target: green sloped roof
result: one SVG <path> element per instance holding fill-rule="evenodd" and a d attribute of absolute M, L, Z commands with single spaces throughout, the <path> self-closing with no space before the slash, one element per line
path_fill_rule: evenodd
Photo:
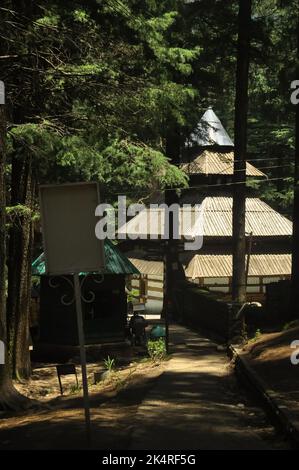
<path fill-rule="evenodd" d="M 110 240 L 106 239 L 104 242 L 104 248 L 106 265 L 105 268 L 104 273 L 109 274 L 141 274 L 138 270 L 130 261 Z M 40 275 L 45 274 L 45 265 L 44 252 L 39 257 L 34 260 L 32 264 L 32 275 Z"/>

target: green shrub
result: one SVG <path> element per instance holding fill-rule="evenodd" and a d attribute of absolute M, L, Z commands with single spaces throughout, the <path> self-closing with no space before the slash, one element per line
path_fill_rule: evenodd
<path fill-rule="evenodd" d="M 162 338 L 155 340 L 149 340 L 147 344 L 148 353 L 151 359 L 155 362 L 162 361 L 166 356 L 166 349 L 165 340 Z"/>
<path fill-rule="evenodd" d="M 76 394 L 80 392 L 81 390 L 81 386 L 76 384 L 77 385 L 72 385 L 70 388 L 69 393 L 72 394 Z"/>
<path fill-rule="evenodd" d="M 256 341 L 261 337 L 262 333 L 260 329 L 257 329 L 254 335 L 249 341 L 250 342 L 254 342 Z"/>
<path fill-rule="evenodd" d="M 111 372 L 110 373 L 114 371 L 115 369 L 115 359 L 111 358 L 110 357 L 109 355 L 108 358 L 104 360 L 104 365 L 107 371 Z"/>
<path fill-rule="evenodd" d="M 128 304 L 129 302 L 133 302 L 134 300 L 139 298 L 140 294 L 139 290 L 137 289 L 134 289 L 130 290 L 127 294 L 127 300 Z"/>

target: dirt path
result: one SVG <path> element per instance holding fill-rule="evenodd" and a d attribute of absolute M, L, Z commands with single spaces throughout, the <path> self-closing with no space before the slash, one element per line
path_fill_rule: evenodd
<path fill-rule="evenodd" d="M 245 397 L 242 397 L 229 367 L 226 355 L 217 351 L 215 345 L 210 341 L 195 334 L 184 328 L 175 326 L 171 330 L 171 336 L 173 343 L 172 349 L 175 354 L 169 361 L 165 371 L 160 377 L 139 407 L 131 442 L 130 449 L 164 449 L 168 450 L 187 449 L 196 449 L 200 450 L 213 449 L 275 449 L 285 446 L 276 438 L 274 430 L 267 424 L 263 412 L 249 404 Z"/>
<path fill-rule="evenodd" d="M 41 401 L 38 410 L 11 414 L 0 417 L 0 450 L 29 449 L 33 450 L 48 449 L 80 449 L 91 448 L 86 444 L 81 392 L 63 397 L 58 397 L 45 403 Z M 125 385 L 119 389 L 117 383 L 110 384 L 106 382 L 102 385 L 90 387 L 90 399 L 92 430 L 92 449 L 128 449 L 133 423 L 140 404 L 164 369 L 164 364 L 156 366 L 150 363 L 142 363 L 134 366 L 134 372 L 127 370 L 122 371 L 121 378 L 125 380 Z"/>
<path fill-rule="evenodd" d="M 268 425 L 263 412 L 251 404 L 239 389 L 228 361 L 225 352 L 217 352 L 216 347 L 212 342 L 184 328 L 176 326 L 171 328 L 170 335 L 172 343 L 170 360 L 155 368 L 151 363 L 141 363 L 136 366 L 133 374 L 127 371 L 121 373 L 130 375 L 122 389 L 91 387 L 91 410 L 93 443 L 92 447 L 96 449 L 146 449 L 150 450 L 161 449 L 268 449 L 287 448 L 276 436 L 272 427 Z M 36 411 L 3 417 L 0 421 L 0 449 L 79 449 L 86 448 L 81 395 L 76 394 L 66 397 L 59 397 L 47 403 L 41 403 L 41 408 Z"/>

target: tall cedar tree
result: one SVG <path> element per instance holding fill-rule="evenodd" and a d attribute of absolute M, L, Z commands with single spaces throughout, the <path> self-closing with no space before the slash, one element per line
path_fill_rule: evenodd
<path fill-rule="evenodd" d="M 153 116 L 157 116 L 156 125 L 158 129 L 161 113 L 157 109 L 161 95 L 172 111 L 171 102 L 183 102 L 193 96 L 191 86 L 180 86 L 166 78 L 165 71 L 170 67 L 177 67 L 179 73 L 189 73 L 190 63 L 198 52 L 170 46 L 167 33 L 175 19 L 171 1 L 164 12 L 155 7 L 151 19 L 147 14 L 131 15 L 128 7 L 118 8 L 115 2 L 91 2 L 67 0 L 63 2 L 47 0 L 38 3 L 30 0 L 7 0 L 0 6 L 2 27 L 8 40 L 2 41 L 1 74 L 7 84 L 8 94 L 9 146 L 10 164 L 7 168 L 11 179 L 8 202 L 9 210 L 13 208 L 18 212 L 9 221 L 7 327 L 10 365 L 13 377 L 20 379 L 27 378 L 30 373 L 28 342 L 28 319 L 29 315 L 33 212 L 36 192 L 36 174 L 42 182 L 73 181 L 84 179 L 98 179 L 114 191 L 118 191 L 116 184 L 126 188 L 128 178 L 136 191 L 141 188 L 150 192 L 154 183 L 174 185 L 185 184 L 186 179 L 176 167 L 170 165 L 161 151 L 160 136 L 151 124 L 153 137 L 144 137 L 144 122 L 152 122 Z M 179 114 L 181 104 L 174 109 Z M 124 165 L 117 157 L 121 155 Z M 140 67 L 140 63 L 149 65 Z"/>
<path fill-rule="evenodd" d="M 294 186 L 294 194 L 293 217 L 293 239 L 292 262 L 292 273 L 291 296 L 290 319 L 294 319 L 298 317 L 299 295 L 299 104 L 297 104 L 295 118 L 296 125 L 295 130 L 295 163 Z M 299 8 L 297 4 L 298 25 L 297 26 L 297 66 L 297 79 L 299 76 Z"/>
<path fill-rule="evenodd" d="M 242 303 L 246 301 L 245 253 L 246 249 L 245 226 L 246 185 L 246 163 L 247 139 L 248 89 L 249 59 L 250 34 L 251 16 L 251 0 L 239 0 L 239 6 L 238 27 L 239 25 L 238 38 L 236 84 L 235 115 L 235 150 L 234 173 L 233 210 L 233 279 L 232 289 L 233 301 Z"/>
<path fill-rule="evenodd" d="M 7 324 L 9 348 L 9 359 L 13 377 L 20 380 L 30 378 L 29 334 L 29 324 L 28 320 L 31 296 L 30 289 L 31 285 L 32 231 L 33 230 L 31 212 L 33 208 L 35 187 L 32 168 L 32 152 L 25 148 L 21 151 L 15 146 L 11 162 L 11 197 L 10 204 L 14 206 L 21 205 L 29 209 L 21 214 L 11 223 L 8 252 L 8 281 Z M 12 0 L 12 9 L 18 13 L 22 19 L 23 28 L 27 28 L 31 24 L 36 6 L 33 1 Z M 26 115 L 32 110 L 21 101 L 13 106 L 11 118 L 16 125 L 26 122 Z M 36 59 L 32 56 L 31 64 L 33 72 L 37 68 Z M 36 88 L 36 74 L 33 73 L 32 78 L 33 85 L 32 89 Z M 35 96 L 30 96 L 33 104 L 38 102 Z M 28 54 L 32 52 L 29 47 Z"/>
<path fill-rule="evenodd" d="M 12 409 L 27 406 L 29 402 L 26 398 L 19 394 L 13 386 L 7 351 L 8 340 L 7 335 L 6 306 L 6 191 L 5 176 L 6 154 L 6 114 L 5 105 L 0 105 L 0 340 L 4 342 L 5 346 L 5 364 L 0 364 L 0 409 Z"/>

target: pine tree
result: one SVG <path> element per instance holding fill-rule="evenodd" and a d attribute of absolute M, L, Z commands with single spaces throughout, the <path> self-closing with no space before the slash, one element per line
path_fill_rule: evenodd
<path fill-rule="evenodd" d="M 233 195 L 233 279 L 232 292 L 233 300 L 243 304 L 246 300 L 245 258 L 246 247 L 245 228 L 246 179 L 247 128 L 248 96 L 249 49 L 250 37 L 251 11 L 251 0 L 240 0 L 239 5 L 239 15 L 238 20 L 239 26 L 238 41 L 237 64 L 236 87 L 235 116 L 235 146 L 234 179 L 235 187 Z"/>

